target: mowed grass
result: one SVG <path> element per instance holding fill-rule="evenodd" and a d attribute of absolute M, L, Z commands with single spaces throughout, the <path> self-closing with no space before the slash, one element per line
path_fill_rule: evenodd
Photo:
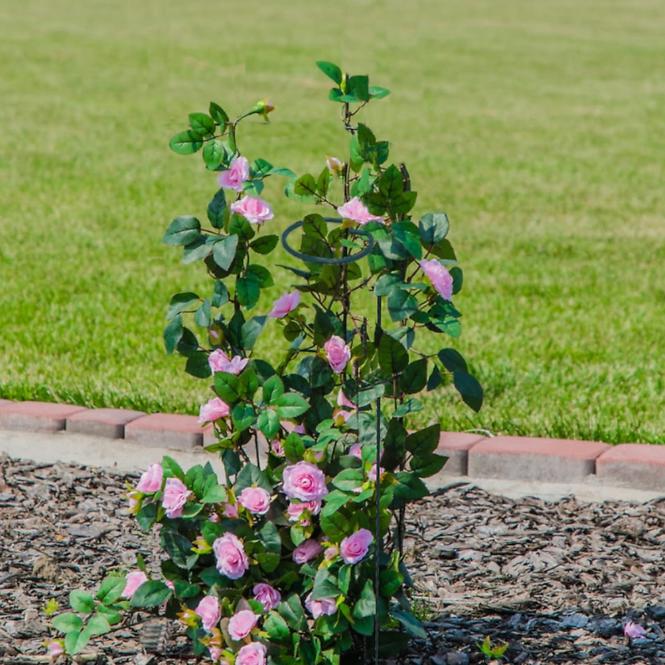
<path fill-rule="evenodd" d="M 326 100 L 328 85 L 312 63 L 318 59 L 334 60 L 394 90 L 391 96 L 369 109 L 364 117 L 380 138 L 391 138 L 393 159 L 407 162 L 419 195 L 415 213 L 445 209 L 452 221 L 451 237 L 465 270 L 465 288 L 457 303 L 464 314 L 464 334 L 457 344 L 486 388 L 486 405 L 475 416 L 448 390 L 428 399 L 424 420 L 438 419 L 448 429 L 486 428 L 494 432 L 621 441 L 665 441 L 665 189 L 664 185 L 665 5 L 657 0 L 614 2 L 453 2 L 437 0 L 304 2 L 79 2 L 1 1 L 0 6 L 0 127 L 0 395 L 8 398 L 70 401 L 86 405 L 194 412 L 208 393 L 207 383 L 184 375 L 181 359 L 164 356 L 161 338 L 166 304 L 174 292 L 207 288 L 201 267 L 181 266 L 179 252 L 160 243 L 165 225 L 179 213 L 203 214 L 216 185 L 198 157 L 179 157 L 167 150 L 168 137 L 185 126 L 186 112 L 206 109 L 210 98 L 237 113 L 265 96 L 277 106 L 270 125 L 247 123 L 239 137 L 244 152 L 299 171 L 320 169 L 327 154 L 343 155 L 346 141 L 339 127 L 336 107 Z M 265 193 L 276 208 L 276 230 L 300 216 L 304 210 L 282 198 L 276 182 Z M 261 311 L 290 283 L 287 272 L 274 267 L 277 285 L 259 307 Z M 281 342 L 274 323 L 261 343 L 270 356 Z"/>

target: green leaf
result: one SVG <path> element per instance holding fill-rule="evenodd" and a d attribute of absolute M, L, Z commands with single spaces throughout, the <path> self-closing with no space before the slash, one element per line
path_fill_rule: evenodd
<path fill-rule="evenodd" d="M 192 216 L 178 216 L 170 224 L 163 238 L 163 243 L 171 245 L 187 245 L 199 239 L 200 235 L 201 227 L 199 220 Z"/>
<path fill-rule="evenodd" d="M 161 465 L 163 470 L 163 474 L 165 478 L 174 477 L 184 481 L 185 477 L 185 473 L 178 463 L 171 457 L 165 454 L 162 459 Z"/>
<path fill-rule="evenodd" d="M 427 478 L 436 474 L 443 468 L 448 458 L 444 456 L 435 454 L 427 454 L 429 455 L 420 456 L 414 455 L 410 461 L 410 468 L 421 477 Z"/>
<path fill-rule="evenodd" d="M 376 615 L 376 600 L 373 587 L 373 580 L 367 579 L 364 585 L 361 593 L 359 599 L 354 606 L 353 611 L 353 616 L 356 618 L 362 618 L 371 617 Z"/>
<path fill-rule="evenodd" d="M 384 442 L 384 448 L 381 463 L 387 470 L 391 471 L 398 467 L 402 462 L 406 449 L 405 445 L 407 433 L 402 423 L 397 418 L 393 418 L 389 422 Z"/>
<path fill-rule="evenodd" d="M 223 132 L 227 123 L 229 122 L 229 118 L 227 114 L 224 109 L 214 102 L 210 102 L 209 109 L 209 113 L 213 120 L 220 125 L 221 132 Z"/>
<path fill-rule="evenodd" d="M 247 267 L 247 276 L 255 278 L 258 282 L 261 288 L 266 288 L 272 286 L 274 283 L 270 271 L 263 266 L 256 264 L 252 264 Z"/>
<path fill-rule="evenodd" d="M 364 483 L 364 472 L 360 469 L 344 469 L 337 474 L 332 480 L 332 484 L 337 488 L 346 492 L 353 492 Z"/>
<path fill-rule="evenodd" d="M 52 624 L 55 629 L 63 633 L 68 633 L 79 630 L 83 627 L 83 622 L 81 618 L 72 612 L 67 612 L 54 617 Z"/>
<path fill-rule="evenodd" d="M 287 599 L 280 604 L 277 609 L 280 615 L 285 619 L 287 623 L 293 630 L 298 631 L 303 630 L 306 626 L 306 618 L 299 596 L 295 593 L 290 595 Z"/>
<path fill-rule="evenodd" d="M 369 87 L 368 76 L 364 75 L 356 75 L 348 78 L 347 85 L 346 96 L 352 95 L 358 101 L 369 101 Z"/>
<path fill-rule="evenodd" d="M 224 486 L 217 483 L 215 483 L 207 488 L 201 500 L 205 504 L 220 503 L 227 500 L 227 495 L 226 490 Z"/>
<path fill-rule="evenodd" d="M 86 628 L 85 630 L 69 632 L 65 637 L 65 649 L 68 654 L 73 655 L 81 652 L 85 647 L 89 641 L 90 637 L 90 633 Z"/>
<path fill-rule="evenodd" d="M 422 258 L 422 249 L 418 233 L 418 229 L 411 222 L 405 221 L 394 224 L 392 228 L 394 240 L 401 245 L 410 255 L 416 259 Z"/>
<path fill-rule="evenodd" d="M 312 593 L 312 599 L 317 600 L 324 598 L 335 598 L 341 594 L 341 591 L 338 586 L 336 578 L 326 569 L 319 569 L 316 574 Z"/>
<path fill-rule="evenodd" d="M 260 254 L 268 254 L 274 249 L 278 242 L 278 235 L 266 235 L 258 238 L 250 243 L 250 248 Z"/>
<path fill-rule="evenodd" d="M 290 392 L 282 395 L 276 400 L 277 412 L 282 419 L 291 419 L 302 415 L 309 410 L 310 406 L 309 402 L 299 394 L 294 392 Z"/>
<path fill-rule="evenodd" d="M 382 331 L 378 347 L 378 358 L 381 369 L 388 374 L 397 374 L 403 371 L 407 367 L 409 359 L 408 353 L 402 344 L 386 333 Z"/>
<path fill-rule="evenodd" d="M 267 320 L 267 316 L 256 316 L 244 323 L 241 328 L 240 334 L 242 347 L 247 350 L 252 349 L 264 327 Z"/>
<path fill-rule="evenodd" d="M 107 617 L 102 614 L 97 613 L 92 617 L 88 623 L 87 628 L 91 636 L 96 636 L 104 634 L 111 630 L 111 625 Z"/>
<path fill-rule="evenodd" d="M 269 640 L 278 642 L 287 640 L 290 638 L 291 632 L 284 618 L 278 613 L 274 611 L 271 611 L 265 620 L 263 626 L 264 630 L 267 632 Z"/>
<path fill-rule="evenodd" d="M 232 410 L 232 420 L 235 430 L 242 432 L 248 429 L 256 423 L 256 414 L 252 405 L 245 403 L 238 403 Z"/>
<path fill-rule="evenodd" d="M 461 370 L 453 371 L 453 379 L 455 387 L 460 394 L 464 402 L 475 411 L 479 411 L 482 406 L 484 394 L 482 387 L 476 379 L 465 371 Z"/>
<path fill-rule="evenodd" d="M 204 113 L 196 112 L 189 114 L 189 120 L 192 131 L 202 137 L 208 136 L 214 134 L 215 124 L 212 118 Z"/>
<path fill-rule="evenodd" d="M 237 477 L 234 489 L 237 494 L 245 488 L 253 486 L 260 487 L 272 494 L 273 489 L 272 485 L 266 474 L 255 465 L 251 463 L 247 463 L 241 469 Z"/>
<path fill-rule="evenodd" d="M 223 271 L 228 271 L 235 258 L 239 239 L 238 235 L 231 235 L 223 238 L 214 244 L 212 254 L 215 262 Z"/>
<path fill-rule="evenodd" d="M 279 532 L 275 524 L 267 520 L 258 532 L 259 538 L 261 542 L 268 552 L 279 554 L 281 551 L 282 544 Z"/>
<path fill-rule="evenodd" d="M 184 292 L 172 295 L 167 313 L 167 320 L 171 320 L 180 314 L 188 310 L 194 310 L 199 305 L 200 299 L 196 293 L 190 292 Z"/>
<path fill-rule="evenodd" d="M 197 351 L 188 355 L 185 370 L 189 374 L 198 378 L 208 378 L 212 373 L 209 365 L 207 352 Z"/>
<path fill-rule="evenodd" d="M 424 389 L 427 381 L 427 358 L 422 358 L 409 364 L 405 370 L 400 380 L 400 385 L 403 391 L 409 394 L 418 393 Z"/>
<path fill-rule="evenodd" d="M 378 86 L 369 86 L 369 93 L 371 98 L 376 99 L 380 99 L 385 97 L 390 94 L 390 90 L 384 87 Z"/>
<path fill-rule="evenodd" d="M 466 372 L 467 370 L 467 363 L 461 354 L 456 350 L 452 348 L 444 348 L 439 351 L 438 356 L 440 360 L 446 369 L 451 372 L 459 371 Z"/>
<path fill-rule="evenodd" d="M 339 66 L 333 63 L 325 61 L 317 61 L 316 66 L 329 78 L 339 85 L 341 84 L 343 79 L 343 75 L 342 71 Z"/>
<path fill-rule="evenodd" d="M 344 492 L 337 490 L 332 490 L 324 499 L 324 505 L 322 510 L 322 514 L 327 516 L 335 513 L 348 502 L 349 496 Z"/>
<path fill-rule="evenodd" d="M 406 291 L 398 288 L 393 288 L 387 299 L 388 308 L 390 315 L 392 321 L 399 321 L 408 318 L 418 310 L 418 303 L 415 297 Z"/>
<path fill-rule="evenodd" d="M 115 575 L 109 575 L 104 579 L 100 585 L 96 595 L 97 600 L 107 605 L 112 603 L 119 599 L 125 586 L 126 582 L 125 576 Z"/>
<path fill-rule="evenodd" d="M 183 264 L 189 264 L 195 261 L 207 258 L 212 251 L 212 245 L 208 242 L 206 240 L 204 236 L 199 236 L 199 238 L 184 247 L 182 261 Z"/>
<path fill-rule="evenodd" d="M 184 330 L 183 328 L 181 315 L 177 315 L 168 323 L 163 332 L 163 337 L 166 353 L 170 355 L 174 352 L 183 335 Z"/>
<path fill-rule="evenodd" d="M 93 597 L 90 593 L 79 590 L 72 590 L 69 595 L 69 602 L 72 609 L 77 612 L 84 614 L 91 614 L 95 605 Z"/>
<path fill-rule="evenodd" d="M 380 276 L 375 285 L 374 290 L 375 296 L 386 296 L 393 292 L 399 286 L 403 284 L 401 276 L 395 273 L 387 273 Z"/>
<path fill-rule="evenodd" d="M 455 266 L 450 269 L 450 274 L 453 279 L 453 296 L 461 291 L 463 284 L 463 272 L 461 268 L 457 266 Z"/>
<path fill-rule="evenodd" d="M 399 608 L 391 608 L 390 613 L 392 617 L 400 622 L 408 634 L 414 637 L 422 639 L 427 639 L 428 636 L 421 623 L 414 615 L 407 611 Z"/>
<path fill-rule="evenodd" d="M 169 143 L 170 149 L 178 154 L 185 155 L 194 153 L 202 147 L 203 142 L 198 134 L 190 130 L 186 130 L 175 135 L 171 139 Z"/>
<path fill-rule="evenodd" d="M 223 227 L 227 208 L 227 204 L 225 194 L 223 189 L 219 189 L 208 204 L 207 211 L 207 216 L 212 226 L 219 229 Z"/>
<path fill-rule="evenodd" d="M 257 304 L 260 293 L 260 282 L 252 275 L 245 277 L 238 277 L 236 283 L 236 295 L 240 304 L 249 309 L 253 308 Z"/>
<path fill-rule="evenodd" d="M 296 195 L 303 197 L 316 196 L 317 184 L 313 175 L 306 173 L 299 177 L 294 184 L 294 191 Z"/>
<path fill-rule="evenodd" d="M 405 444 L 408 451 L 415 455 L 423 456 L 434 452 L 438 447 L 440 436 L 440 425 L 436 424 L 412 433 L 407 436 Z"/>
<path fill-rule="evenodd" d="M 426 213 L 420 220 L 418 225 L 420 236 L 423 246 L 428 247 L 434 246 L 445 238 L 449 229 L 449 221 L 446 213 Z"/>
<path fill-rule="evenodd" d="M 276 400 L 284 394 L 284 385 L 280 377 L 276 375 L 272 375 L 263 385 L 263 399 L 268 404 L 274 404 Z"/>
<path fill-rule="evenodd" d="M 235 375 L 224 372 L 216 372 L 214 375 L 214 383 L 215 391 L 220 398 L 229 405 L 233 405 L 240 397 L 241 388 L 240 387 L 240 379 Z"/>
<path fill-rule="evenodd" d="M 264 408 L 259 415 L 256 423 L 258 428 L 268 440 L 274 439 L 280 429 L 280 419 L 276 412 L 272 409 Z"/>
<path fill-rule="evenodd" d="M 131 607 L 149 608 L 156 607 L 162 604 L 168 599 L 172 592 L 164 583 L 158 580 L 149 580 L 140 585 L 131 599 Z"/>
<path fill-rule="evenodd" d="M 216 139 L 207 142 L 203 148 L 202 155 L 207 169 L 212 170 L 216 170 L 224 160 L 226 156 L 224 145 L 221 141 Z"/>

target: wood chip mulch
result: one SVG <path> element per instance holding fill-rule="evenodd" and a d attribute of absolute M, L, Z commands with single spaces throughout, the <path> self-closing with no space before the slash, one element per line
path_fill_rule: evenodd
<path fill-rule="evenodd" d="M 488 634 L 494 643 L 508 642 L 503 664 L 614 663 L 640 665 L 665 665 L 665 499 L 642 504 L 615 502 L 581 503 L 570 497 L 553 503 L 533 498 L 514 500 L 496 496 L 469 485 L 452 486 L 423 501 L 410 512 L 405 550 L 414 582 L 413 601 L 430 634 L 428 641 L 415 641 L 409 654 L 394 663 L 433 665 L 468 665 L 486 662 L 476 646 Z M 48 465 L 0 457 L 0 664 L 18 665 L 46 662 L 43 644 L 49 630 L 40 610 L 47 599 L 56 598 L 66 608 L 69 589 L 92 586 L 112 568 L 133 567 L 138 551 L 149 559 L 154 538 L 141 533 L 126 513 L 125 476 L 98 469 L 64 464 Z M 108 637 L 96 639 L 86 651 L 86 662 L 146 665 L 183 665 L 197 662 L 185 656 L 185 645 L 176 627 L 150 617 L 137 616 L 135 625 L 123 626 Z M 623 635 L 623 624 L 632 619 L 647 628 L 647 637 L 629 642 Z"/>

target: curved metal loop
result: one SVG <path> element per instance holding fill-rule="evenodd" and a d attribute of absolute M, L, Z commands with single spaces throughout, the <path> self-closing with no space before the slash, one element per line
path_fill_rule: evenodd
<path fill-rule="evenodd" d="M 281 241 L 282 245 L 287 252 L 293 256 L 307 263 L 334 265 L 341 265 L 353 263 L 366 256 L 374 249 L 375 242 L 372 236 L 367 232 L 361 229 L 349 229 L 349 235 L 360 236 L 366 239 L 367 245 L 362 250 L 354 254 L 339 258 L 332 258 L 320 257 L 302 253 L 296 250 L 288 244 L 288 238 L 291 233 L 304 225 L 304 220 L 299 220 L 285 229 L 281 236 Z M 322 219 L 329 224 L 341 224 L 342 218 L 324 218 Z"/>

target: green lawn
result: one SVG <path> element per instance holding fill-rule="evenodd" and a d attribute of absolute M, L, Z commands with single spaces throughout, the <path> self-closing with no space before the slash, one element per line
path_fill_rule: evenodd
<path fill-rule="evenodd" d="M 614 2 L 452 2 L 437 0 L 238 2 L 99 2 L 0 0 L 0 109 L 0 396 L 69 401 L 89 405 L 193 412 L 206 394 L 207 384 L 183 374 L 181 359 L 164 356 L 161 339 L 165 307 L 172 292 L 198 289 L 206 282 L 200 267 L 181 266 L 178 252 L 159 243 L 165 226 L 177 213 L 203 213 L 216 184 L 197 158 L 178 157 L 167 149 L 168 138 L 183 127 L 187 111 L 205 110 L 211 97 L 236 112 L 267 96 L 277 105 L 270 126 L 248 123 L 241 138 L 244 151 L 298 171 L 320 169 L 326 154 L 341 154 L 344 143 L 334 106 L 325 100 L 328 85 L 312 63 L 317 59 L 337 60 L 352 70 L 364 70 L 394 93 L 365 114 L 378 136 L 392 139 L 393 156 L 408 163 L 419 196 L 416 211 L 447 210 L 453 224 L 451 236 L 465 269 L 465 290 L 459 301 L 466 327 L 459 346 L 486 388 L 486 406 L 475 416 L 450 393 L 430 400 L 428 414 L 448 428 L 484 427 L 496 432 L 624 441 L 665 442 L 665 134 L 662 115 L 665 102 L 665 5 L 657 0 Z M 266 192 L 278 212 L 274 226 L 282 228 L 301 211 L 274 188 Z M 283 286 L 289 277 L 276 269 Z"/>

